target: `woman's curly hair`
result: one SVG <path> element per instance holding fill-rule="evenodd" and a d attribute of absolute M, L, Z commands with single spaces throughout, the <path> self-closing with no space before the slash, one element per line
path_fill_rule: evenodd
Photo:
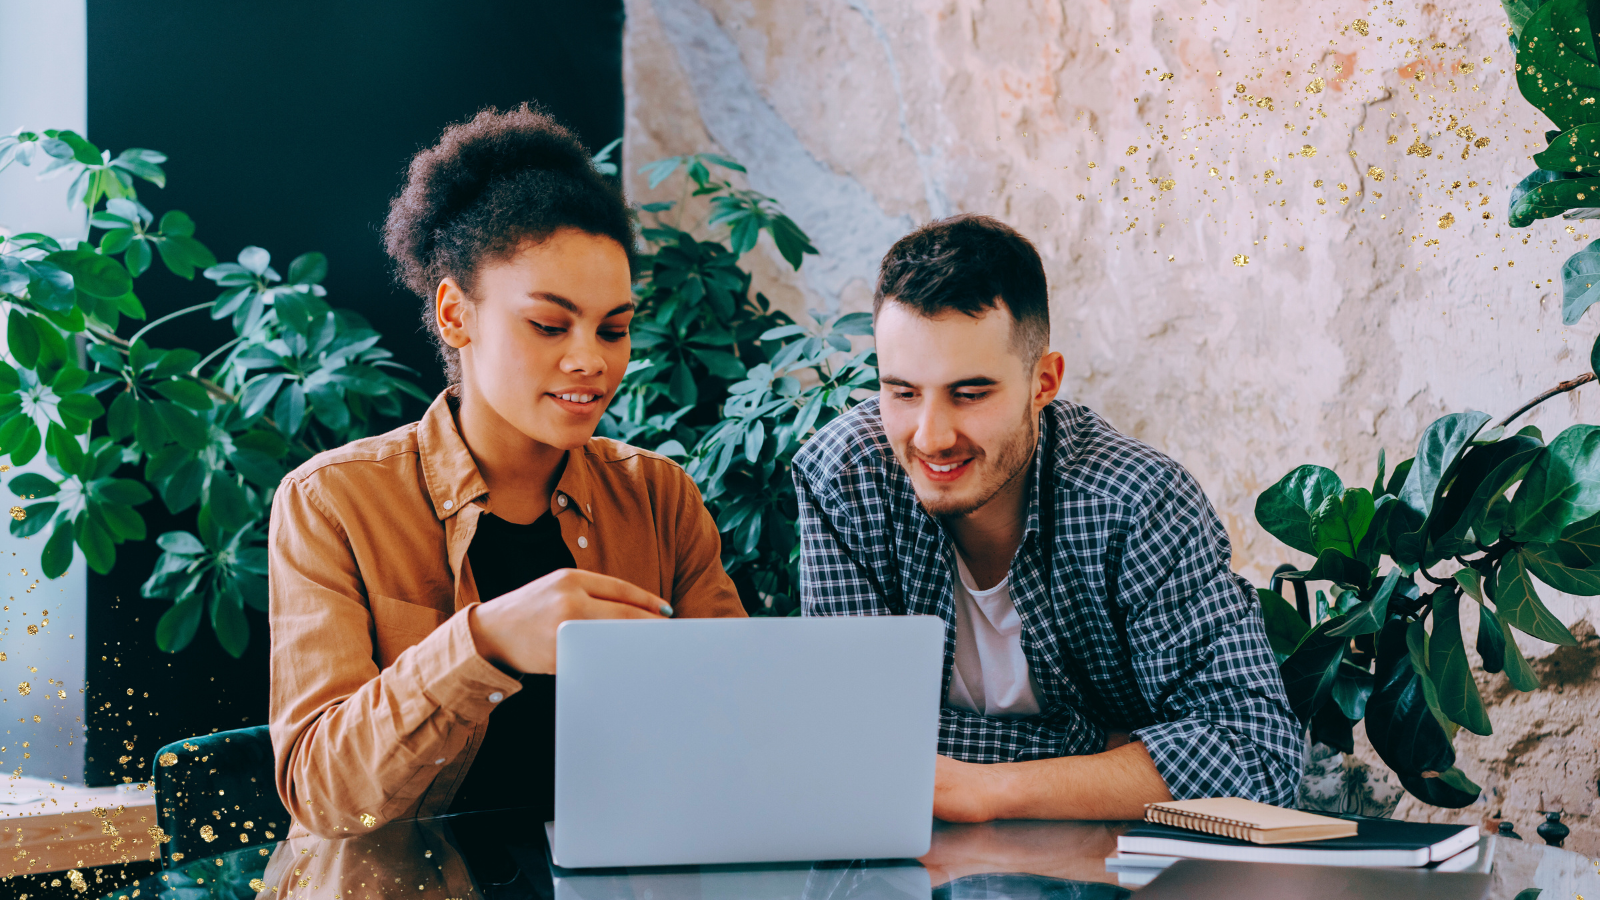
<path fill-rule="evenodd" d="M 573 133 L 536 108 L 526 103 L 507 112 L 486 108 L 467 121 L 446 127 L 438 143 L 413 157 L 402 192 L 391 201 L 384 232 L 385 247 L 396 266 L 397 279 L 424 300 L 422 316 L 437 345 L 451 386 L 459 383 L 459 353 L 444 342 L 435 322 L 434 301 L 438 283 L 450 276 L 470 295 L 478 267 L 486 261 L 510 255 L 526 243 L 542 241 L 559 229 L 568 227 L 615 240 L 626 252 L 631 270 L 635 264 L 635 220 L 621 189 L 596 171 L 590 156 Z"/>

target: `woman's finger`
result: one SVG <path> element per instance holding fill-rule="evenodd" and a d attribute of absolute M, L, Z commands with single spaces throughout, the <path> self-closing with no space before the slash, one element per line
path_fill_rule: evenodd
<path fill-rule="evenodd" d="M 631 583 L 615 577 L 583 570 L 571 570 L 576 585 L 594 598 L 627 604 L 657 615 L 669 617 L 675 615 L 672 607 L 659 597 Z"/>

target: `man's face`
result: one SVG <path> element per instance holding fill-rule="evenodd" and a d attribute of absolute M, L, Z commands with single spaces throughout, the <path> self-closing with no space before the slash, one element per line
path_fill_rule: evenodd
<path fill-rule="evenodd" d="M 1061 356 L 1052 352 L 1035 364 L 1023 360 L 1012 346 L 1012 317 L 1002 305 L 974 318 L 952 310 L 930 320 L 890 299 L 881 306 L 875 326 L 881 388 L 881 412 L 885 430 L 896 457 L 909 474 L 921 504 L 935 517 L 962 517 L 982 507 L 1028 467 L 1037 439 L 1037 415 L 1060 388 Z"/>

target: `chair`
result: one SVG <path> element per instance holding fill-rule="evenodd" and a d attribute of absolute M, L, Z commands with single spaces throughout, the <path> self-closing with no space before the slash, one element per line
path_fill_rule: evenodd
<path fill-rule="evenodd" d="M 162 845 L 163 865 L 170 866 L 177 860 L 193 860 L 246 846 L 271 843 L 286 837 L 291 819 L 276 792 L 273 753 L 267 725 L 189 738 L 160 748 L 153 769 L 159 823 L 171 841 Z"/>

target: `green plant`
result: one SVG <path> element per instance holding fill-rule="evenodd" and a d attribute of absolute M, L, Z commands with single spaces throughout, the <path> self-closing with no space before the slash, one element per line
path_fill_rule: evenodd
<path fill-rule="evenodd" d="M 1502 673 L 1519 692 L 1537 689 L 1538 678 L 1513 642 L 1511 628 L 1554 644 L 1577 644 L 1569 629 L 1542 603 L 1535 583 L 1582 596 L 1600 595 L 1600 427 L 1575 424 L 1546 445 L 1537 427 L 1507 434 L 1508 424 L 1537 400 L 1488 429 L 1489 416 L 1479 411 L 1447 415 L 1426 428 L 1414 458 L 1401 462 L 1385 480 L 1383 453 L 1372 488 L 1346 486 L 1334 472 L 1316 465 L 1299 466 L 1257 498 L 1256 517 L 1263 528 L 1289 546 L 1316 557 L 1310 569 L 1281 575 L 1295 585 L 1299 610 L 1274 590 L 1259 590 L 1268 632 L 1292 707 L 1317 741 L 1353 753 L 1353 725 L 1363 720 L 1374 748 L 1411 794 L 1436 806 L 1462 807 L 1476 800 L 1481 790 L 1455 764 L 1453 738 L 1459 728 L 1486 735 L 1493 731 L 1463 641 L 1460 617 L 1465 594 L 1478 621 L 1476 648 L 1484 672 Z M 1328 583 L 1310 604 L 1306 583 Z"/>
<path fill-rule="evenodd" d="M 1558 127 L 1544 134 L 1549 146 L 1532 157 L 1539 167 L 1512 189 L 1508 219 L 1511 227 L 1524 227 L 1540 219 L 1565 214 L 1569 218 L 1588 219 L 1600 214 L 1600 54 L 1587 0 L 1501 0 L 1508 17 L 1511 44 L 1516 53 L 1515 68 L 1519 92 Z M 1600 243 L 1597 239 L 1569 258 L 1562 269 L 1564 323 L 1573 325 L 1591 305 L 1600 300 Z"/>
<path fill-rule="evenodd" d="M 175 514 L 198 506 L 195 532 L 171 531 L 157 538 L 163 553 L 143 588 L 143 596 L 174 601 L 155 627 L 158 646 L 172 652 L 187 646 L 207 614 L 220 643 L 231 655 L 241 655 L 250 637 L 244 606 L 266 609 L 265 525 L 273 490 L 286 470 L 319 451 L 373 432 L 376 419 L 399 415 L 402 395 L 430 399 L 412 383 L 389 373 L 400 368 L 362 317 L 324 302 L 326 261 L 320 253 L 302 254 L 281 276 L 262 247 L 245 247 L 235 262 L 221 263 L 194 236 L 194 222 L 179 210 L 156 217 L 137 197 L 136 179 L 164 187 L 163 154 L 132 148 L 114 157 L 69 130 L 0 136 L 0 165 L 42 163 L 42 174 L 69 174 L 68 202 L 85 214 L 85 235 L 58 238 L 34 232 L 0 239 L 0 301 L 6 308 L 6 361 L 0 364 L 0 453 L 22 466 L 42 451 L 53 474 L 22 473 L 8 487 L 31 505 L 12 507 L 12 534 L 27 537 L 48 531 L 39 566 L 49 579 L 61 576 L 79 551 L 94 572 L 110 572 L 118 543 L 146 538 L 145 521 L 135 508 L 156 496 Z M 174 275 L 191 280 L 198 271 L 223 289 L 217 299 L 173 312 L 123 335 L 128 322 L 146 318 L 132 283 L 159 259 Z M 186 348 L 161 349 L 148 342 L 153 329 L 176 318 L 203 312 L 230 321 L 236 337 L 204 353 Z"/>
<path fill-rule="evenodd" d="M 632 325 L 634 356 L 624 388 L 606 414 L 601 432 L 685 461 L 723 535 L 723 560 L 751 612 L 780 615 L 798 612 L 798 542 L 794 527 L 797 511 L 789 463 L 802 440 L 877 386 L 872 350 L 853 351 L 849 336 L 871 334 L 871 316 L 860 312 L 828 318 L 813 312 L 813 326 L 798 325 L 751 289 L 751 276 L 738 262 L 767 231 L 786 260 L 797 269 L 815 249 L 774 200 L 711 175 L 714 168 L 743 172 L 741 165 L 723 157 L 704 154 L 660 160 L 643 167 L 652 188 L 684 169 L 683 198 L 641 207 L 656 220 L 642 230 L 648 245 L 647 272 L 636 287 L 639 310 Z M 708 226 L 719 237 L 702 240 L 680 226 L 691 198 L 707 198 Z"/>

